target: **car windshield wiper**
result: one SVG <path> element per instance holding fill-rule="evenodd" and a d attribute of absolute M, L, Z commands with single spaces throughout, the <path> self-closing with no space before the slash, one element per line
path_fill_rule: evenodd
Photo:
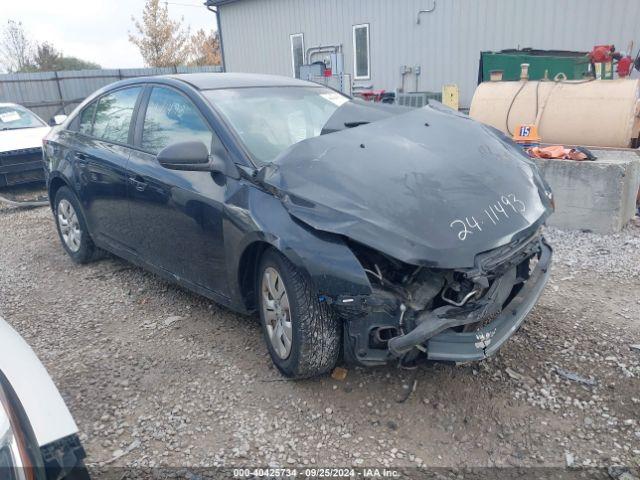
<path fill-rule="evenodd" d="M 0 128 L 0 131 L 15 130 L 33 128 L 38 128 L 38 126 L 25 126 L 21 127 L 4 127 Z"/>
<path fill-rule="evenodd" d="M 367 121 L 354 121 L 350 122 L 345 122 L 344 125 L 345 127 L 350 128 L 356 127 L 362 125 L 368 124 L 371 122 Z"/>

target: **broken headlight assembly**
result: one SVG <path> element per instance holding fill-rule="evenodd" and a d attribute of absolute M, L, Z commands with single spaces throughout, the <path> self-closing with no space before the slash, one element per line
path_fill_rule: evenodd
<path fill-rule="evenodd" d="M 346 321 L 345 351 L 351 354 L 350 359 L 363 364 L 381 364 L 395 357 L 404 362 L 428 353 L 428 341 L 443 332 L 479 334 L 502 314 L 503 310 L 519 293 L 536 267 L 543 241 L 539 231 L 528 237 L 520 239 L 502 247 L 477 255 L 474 267 L 465 269 L 439 269 L 406 264 L 360 244 L 349 244 L 371 281 L 372 293 L 368 298 L 354 299 L 347 306 L 339 301 L 334 304 L 335 309 Z"/>

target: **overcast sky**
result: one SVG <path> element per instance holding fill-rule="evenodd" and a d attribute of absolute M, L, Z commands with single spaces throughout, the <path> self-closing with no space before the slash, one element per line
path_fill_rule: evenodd
<path fill-rule="evenodd" d="M 3 27 L 9 19 L 20 21 L 33 40 L 50 42 L 67 56 L 75 56 L 85 60 L 95 62 L 106 68 L 143 67 L 143 61 L 136 47 L 128 41 L 128 31 L 134 32 L 131 16 L 141 19 L 145 0 L 1 0 L 0 21 Z M 208 31 L 215 29 L 215 14 L 208 11 L 202 4 L 204 0 L 176 0 L 167 2 L 171 17 L 177 19 L 184 16 L 184 24 L 190 26 L 192 31 L 202 28 Z"/>

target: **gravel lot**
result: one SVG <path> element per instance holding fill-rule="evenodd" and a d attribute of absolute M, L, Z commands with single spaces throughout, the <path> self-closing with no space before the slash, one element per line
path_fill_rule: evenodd
<path fill-rule="evenodd" d="M 640 228 L 634 226 L 615 236 L 547 231 L 556 253 L 551 283 L 523 327 L 496 357 L 482 363 L 459 366 L 433 364 L 412 372 L 395 368 L 351 369 L 343 382 L 330 377 L 296 382 L 284 381 L 272 366 L 256 318 L 240 316 L 111 256 L 84 267 L 73 264 L 60 247 L 50 209 L 18 210 L 0 207 L 0 313 L 33 347 L 59 387 L 78 425 L 88 454 L 87 463 L 98 471 L 105 466 L 275 466 L 334 465 L 411 467 L 556 466 L 597 466 L 624 465 L 637 475 L 640 461 Z M 416 379 L 415 390 L 404 403 L 399 402 Z"/>

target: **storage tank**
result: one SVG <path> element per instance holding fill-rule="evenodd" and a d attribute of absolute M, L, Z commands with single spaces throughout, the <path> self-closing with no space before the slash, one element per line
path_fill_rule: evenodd
<path fill-rule="evenodd" d="M 620 148 L 637 147 L 640 134 L 640 79 L 596 80 L 574 81 L 526 81 L 484 82 L 477 87 L 471 103 L 470 116 L 479 121 L 494 126 L 510 136 L 519 124 L 537 124 L 542 143 L 587 146 L 616 147 Z"/>

